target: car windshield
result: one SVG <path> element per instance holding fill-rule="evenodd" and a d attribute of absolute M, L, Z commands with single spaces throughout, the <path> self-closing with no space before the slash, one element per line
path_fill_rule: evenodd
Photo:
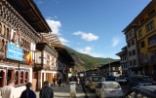
<path fill-rule="evenodd" d="M 105 82 L 104 87 L 108 89 L 113 88 L 113 89 L 116 88 L 120 88 L 120 87 L 118 83 L 114 83 L 108 82 L 110 83 L 106 83 Z"/>
<path fill-rule="evenodd" d="M 102 77 L 92 77 L 92 81 L 95 82 L 101 82 L 102 81 Z"/>

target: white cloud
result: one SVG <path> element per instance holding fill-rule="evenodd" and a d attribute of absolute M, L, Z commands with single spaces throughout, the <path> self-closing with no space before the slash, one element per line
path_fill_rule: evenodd
<path fill-rule="evenodd" d="M 92 49 L 91 47 L 85 47 L 85 48 L 80 50 L 81 53 L 89 54 Z"/>
<path fill-rule="evenodd" d="M 59 37 L 59 39 L 63 45 L 68 45 L 69 41 L 66 39 L 62 37 Z"/>
<path fill-rule="evenodd" d="M 112 41 L 112 46 L 114 47 L 118 45 L 120 40 L 118 37 L 114 37 Z"/>
<path fill-rule="evenodd" d="M 93 48 L 89 46 L 88 46 L 83 49 L 79 49 L 77 50 L 81 53 L 87 54 L 94 57 L 104 57 L 104 55 L 100 53 L 93 52 Z"/>
<path fill-rule="evenodd" d="M 82 39 L 86 40 L 87 41 L 99 40 L 98 39 L 99 37 L 91 33 L 87 33 L 79 31 L 77 32 L 72 33 L 75 35 L 80 35 Z"/>
<path fill-rule="evenodd" d="M 51 19 L 46 19 L 46 20 L 48 24 L 52 30 L 52 33 L 55 34 L 59 35 L 60 34 L 59 30 L 60 32 L 60 27 L 62 26 L 60 21 L 56 21 Z"/>

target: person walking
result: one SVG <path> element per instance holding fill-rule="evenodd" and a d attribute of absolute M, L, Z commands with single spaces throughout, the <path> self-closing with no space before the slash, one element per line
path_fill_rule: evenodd
<path fill-rule="evenodd" d="M 4 98 L 15 98 L 15 94 L 14 96 L 15 92 L 15 87 L 14 89 L 15 81 L 14 79 L 10 79 L 7 86 L 3 86 L 5 87 L 1 88 L 0 93 L 1 91 L 1 97 Z"/>
<path fill-rule="evenodd" d="M 61 86 L 62 80 L 59 76 L 58 81 L 59 88 Z"/>
<path fill-rule="evenodd" d="M 53 89 L 49 86 L 49 82 L 47 81 L 44 82 L 44 86 L 40 91 L 40 95 L 39 93 L 40 98 L 54 98 L 54 94 Z"/>
<path fill-rule="evenodd" d="M 32 89 L 31 91 L 32 84 L 30 82 L 26 84 L 26 90 L 23 91 L 20 97 L 21 98 L 36 98 L 36 95 L 34 91 Z"/>

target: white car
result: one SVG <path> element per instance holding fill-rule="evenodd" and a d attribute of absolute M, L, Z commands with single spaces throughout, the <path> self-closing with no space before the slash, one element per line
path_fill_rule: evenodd
<path fill-rule="evenodd" d="M 106 82 L 102 82 L 97 85 L 95 89 L 95 91 L 96 95 L 100 98 L 105 98 L 109 97 L 122 98 L 123 96 L 123 92 L 121 87 L 119 83 L 114 81 L 104 81 Z"/>

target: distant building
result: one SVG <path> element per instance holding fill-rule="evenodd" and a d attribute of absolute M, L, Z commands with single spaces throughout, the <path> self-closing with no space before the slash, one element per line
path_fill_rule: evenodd
<path fill-rule="evenodd" d="M 126 46 L 122 48 L 121 52 L 117 53 L 116 56 L 117 54 L 120 58 L 120 63 L 122 71 L 122 75 L 127 76 L 129 75 L 129 71 L 128 68 L 129 70 L 128 61 L 128 57 L 127 46 Z"/>

